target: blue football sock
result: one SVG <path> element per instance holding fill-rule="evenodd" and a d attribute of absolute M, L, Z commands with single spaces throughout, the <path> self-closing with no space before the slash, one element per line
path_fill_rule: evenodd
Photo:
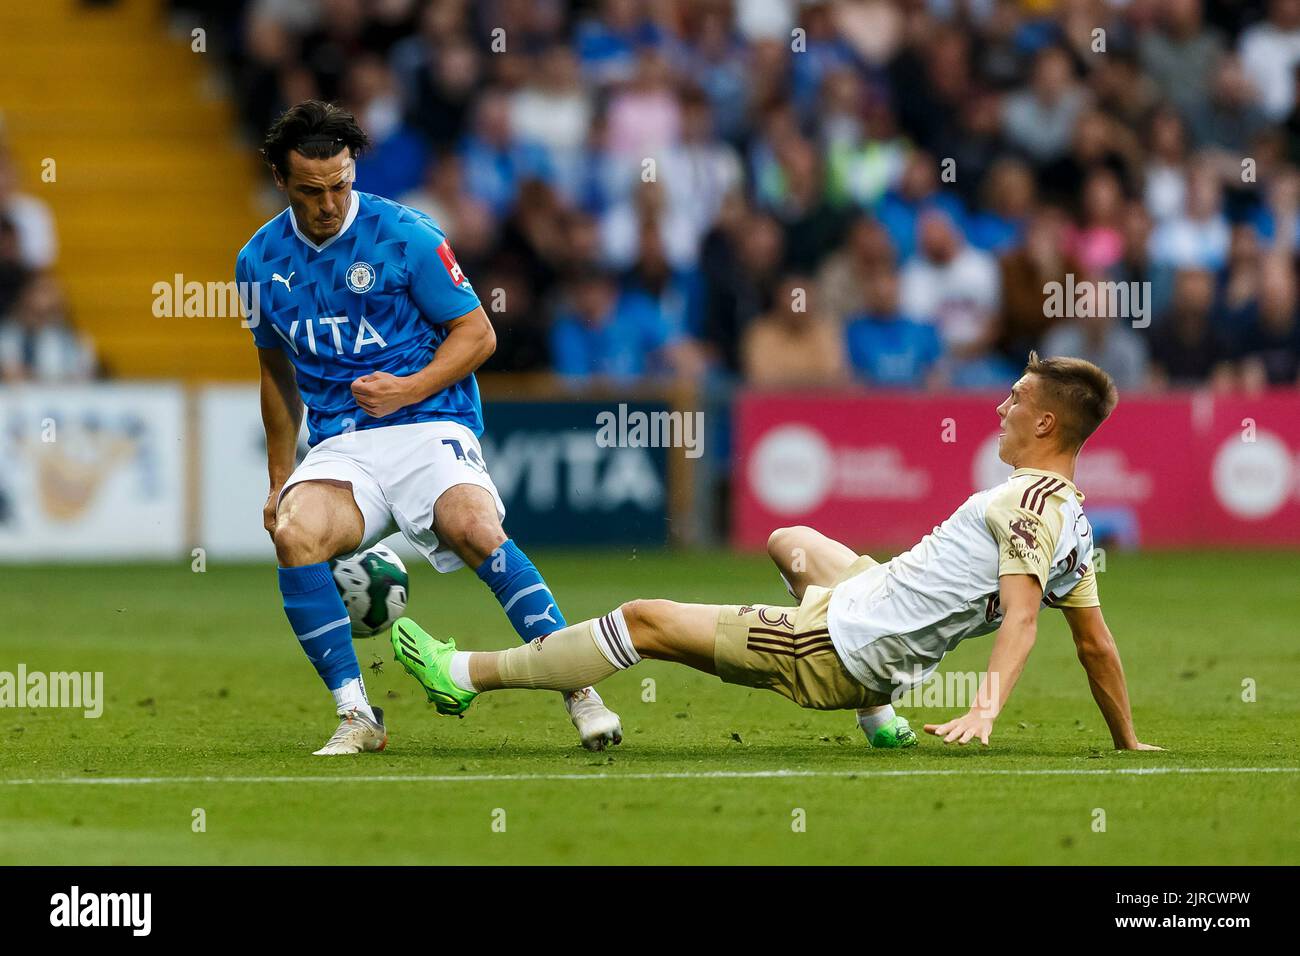
<path fill-rule="evenodd" d="M 507 540 L 475 570 L 481 580 L 490 587 L 519 636 L 525 642 L 565 627 L 566 621 L 540 572 L 512 540 Z"/>
<path fill-rule="evenodd" d="M 340 709 L 347 709 L 344 705 L 356 706 L 365 712 L 371 711 L 365 700 L 359 664 L 352 642 L 349 616 L 327 564 L 323 562 L 306 566 L 277 569 L 286 615 L 306 654 L 327 686 L 334 694 Z"/>

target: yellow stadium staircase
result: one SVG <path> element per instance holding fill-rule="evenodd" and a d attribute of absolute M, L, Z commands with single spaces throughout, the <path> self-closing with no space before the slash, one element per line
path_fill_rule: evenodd
<path fill-rule="evenodd" d="M 48 202 L 55 216 L 61 252 L 55 270 L 70 298 L 74 322 L 91 335 L 110 374 L 119 378 L 251 379 L 257 366 L 249 336 L 235 317 L 155 317 L 155 283 L 173 284 L 175 275 L 203 283 L 232 281 L 236 252 L 265 217 L 256 210 L 254 197 L 262 172 L 251 150 L 237 139 L 233 105 L 208 90 L 207 78 L 219 68 L 209 53 L 193 51 L 190 37 L 169 36 L 162 0 L 123 0 L 109 5 L 83 4 L 77 0 L 6 0 L 0 18 L 0 123 L 19 168 L 20 189 Z M 42 181 L 51 159 L 54 180 Z"/>

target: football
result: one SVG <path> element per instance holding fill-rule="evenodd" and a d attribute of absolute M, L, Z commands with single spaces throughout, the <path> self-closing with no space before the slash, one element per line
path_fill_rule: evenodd
<path fill-rule="evenodd" d="M 402 561 L 389 547 L 379 544 L 351 557 L 332 561 L 330 569 L 350 617 L 353 638 L 368 638 L 390 627 L 405 611 L 408 599 L 408 573 Z"/>

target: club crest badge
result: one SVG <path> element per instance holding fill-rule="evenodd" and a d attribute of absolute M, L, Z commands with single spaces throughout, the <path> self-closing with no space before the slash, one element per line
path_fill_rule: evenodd
<path fill-rule="evenodd" d="M 376 275 L 374 268 L 368 263 L 359 261 L 352 264 L 347 270 L 345 277 L 348 288 L 353 292 L 360 294 L 369 291 L 374 284 Z"/>

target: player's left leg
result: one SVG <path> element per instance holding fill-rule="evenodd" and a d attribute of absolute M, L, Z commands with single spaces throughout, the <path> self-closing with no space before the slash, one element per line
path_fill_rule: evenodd
<path fill-rule="evenodd" d="M 362 502 L 375 524 L 375 494 L 366 495 L 361 475 L 348 470 L 346 461 L 333 461 L 322 451 L 292 478 L 278 503 L 273 538 L 279 567 L 278 574 L 285 612 L 301 646 L 334 698 L 340 727 L 316 755 L 335 755 L 382 749 L 387 741 L 382 710 L 369 704 L 352 640 L 349 617 L 327 564 L 332 557 L 357 550 L 365 538 L 367 521 Z"/>
<path fill-rule="evenodd" d="M 714 675 L 714 641 L 721 608 L 716 605 L 681 604 L 663 600 L 628 602 L 603 617 L 567 626 L 523 646 L 495 652 L 458 652 L 453 641 L 436 641 L 412 621 L 403 617 L 393 627 L 392 638 L 397 659 L 419 681 L 440 713 L 456 715 L 464 711 L 479 692 L 511 688 L 565 690 L 597 682 L 646 658 L 682 663 Z"/>
<path fill-rule="evenodd" d="M 479 693 L 509 688 L 563 689 L 604 679 L 647 658 L 684 664 L 735 684 L 772 690 L 806 708 L 845 709 L 887 704 L 889 695 L 868 689 L 847 672 L 824 627 L 826 599 L 821 595 L 798 608 L 685 604 L 664 600 L 639 600 L 626 603 L 603 617 L 570 626 L 521 647 L 495 652 L 458 652 L 453 641 L 438 641 L 409 619 L 398 619 L 391 634 L 396 659 L 420 683 L 441 714 L 462 714 Z M 916 737 L 899 717 L 896 740 L 872 739 L 873 746 L 915 746 Z"/>
<path fill-rule="evenodd" d="M 548 635 L 568 625 L 551 590 L 532 561 L 504 532 L 493 495 L 480 485 L 465 483 L 451 486 L 439 496 L 434 506 L 434 529 L 440 539 L 491 589 L 521 640 L 525 642 Z M 565 705 L 585 747 L 598 751 L 623 739 L 619 717 L 606 707 L 595 689 L 585 685 L 575 689 L 565 689 Z"/>

